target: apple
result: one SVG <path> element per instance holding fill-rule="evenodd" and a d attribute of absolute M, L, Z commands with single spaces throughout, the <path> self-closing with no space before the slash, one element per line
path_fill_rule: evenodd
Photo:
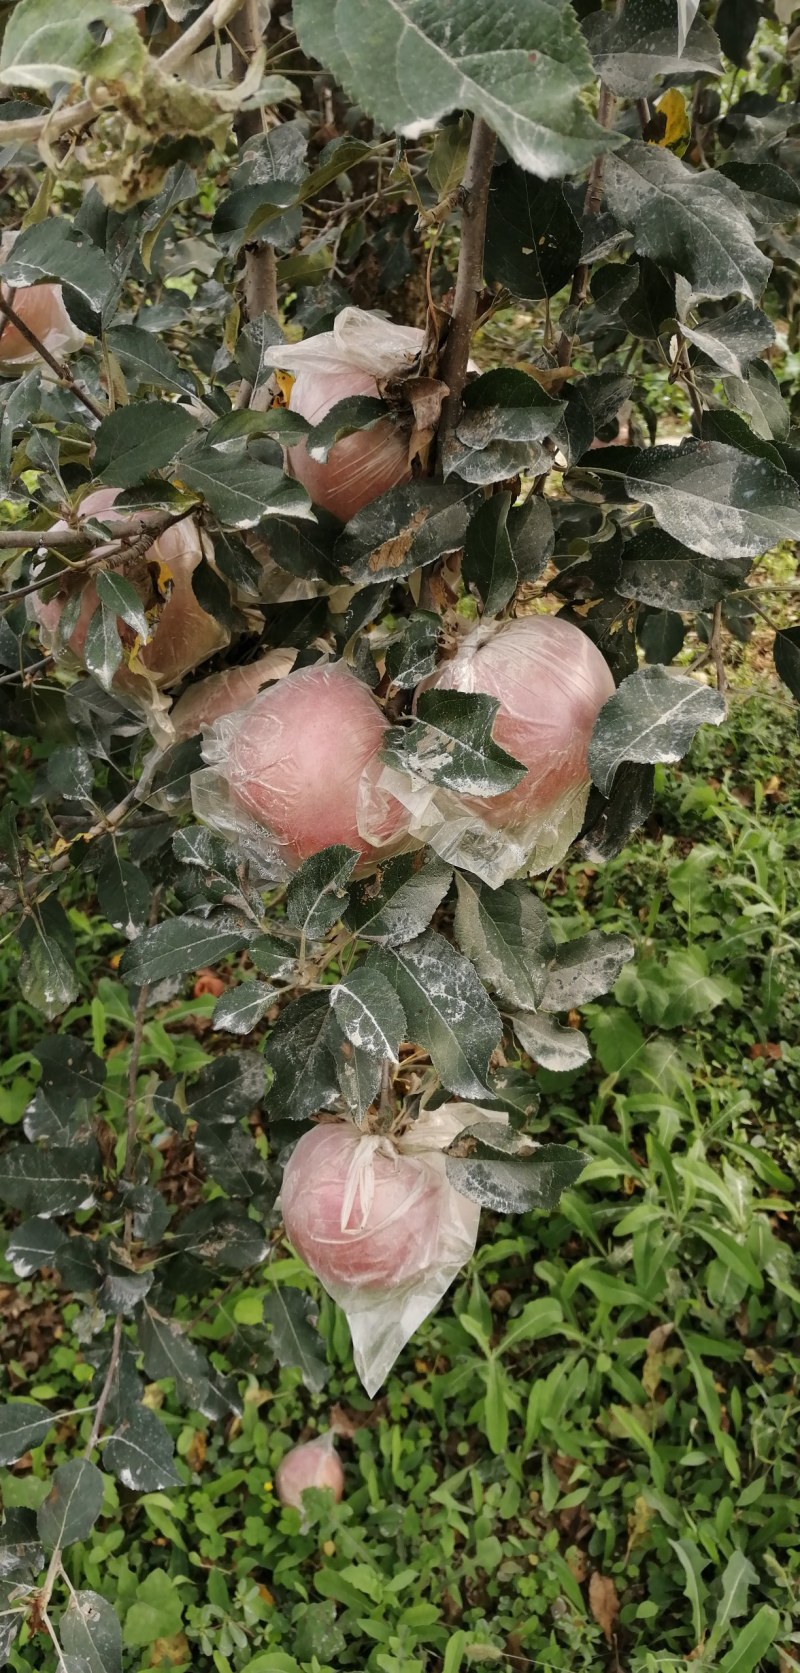
<path fill-rule="evenodd" d="M 309 1488 L 328 1489 L 337 1503 L 341 1500 L 344 1490 L 344 1473 L 334 1446 L 332 1435 L 328 1434 L 295 1447 L 285 1454 L 275 1474 L 275 1491 L 280 1503 L 302 1510 L 303 1493 Z"/>
<path fill-rule="evenodd" d="M 85 340 L 85 334 L 71 319 L 64 304 L 61 285 L 48 283 L 17 287 L 3 283 L 0 287 L 0 293 L 27 326 L 53 354 L 63 356 L 81 347 Z M 16 326 L 0 316 L 0 375 L 16 374 L 35 364 L 40 356 Z M 18 234 L 13 232 L 3 234 L 0 244 L 0 262 L 7 258 Z"/>

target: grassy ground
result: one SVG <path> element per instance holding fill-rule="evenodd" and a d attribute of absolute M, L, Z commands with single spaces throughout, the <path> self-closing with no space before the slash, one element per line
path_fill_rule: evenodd
<path fill-rule="evenodd" d="M 106 1512 L 90 1544 L 69 1549 L 71 1579 L 113 1598 L 123 1613 L 128 1670 L 158 1666 L 256 1673 L 417 1673 L 541 1669 L 788 1671 L 800 1662 L 797 1442 L 800 1299 L 793 1202 L 800 1098 L 797 967 L 800 744 L 789 703 L 774 692 L 735 702 L 727 731 L 703 736 L 685 768 L 662 779 L 655 818 L 625 854 L 600 870 L 578 862 L 555 879 L 548 899 L 569 931 L 588 924 L 638 933 L 638 956 L 609 1000 L 583 1012 L 597 1054 L 593 1067 L 565 1077 L 541 1073 L 543 1131 L 554 1121 L 591 1156 L 587 1174 L 553 1218 L 485 1219 L 473 1265 L 400 1359 L 381 1398 L 370 1403 L 354 1378 L 346 1331 L 331 1304 L 321 1308 L 331 1374 L 321 1393 L 309 1393 L 295 1372 L 249 1375 L 242 1421 L 226 1428 L 178 1412 L 169 1383 L 149 1388 L 177 1439 L 184 1487 L 138 1499 L 107 1481 Z M 62 1313 L 44 1284 L 17 1282 L 0 1266 L 4 1375 L 12 1391 L 75 1406 L 91 1374 L 91 1323 L 76 1302 Z M 334 1412 L 348 1487 L 340 1507 L 319 1499 L 308 1527 L 274 1502 L 273 1473 L 286 1447 L 327 1427 Z M 96 997 L 86 1025 L 117 1042 L 112 1061 L 122 1084 L 129 1041 L 129 1010 L 108 961 L 117 941 L 98 920 L 73 912 Z M 297 1263 L 280 1253 L 263 1274 L 209 1301 L 196 1331 L 223 1366 L 232 1317 L 244 1335 L 275 1282 L 311 1284 Z M 176 1004 L 148 1028 L 143 1063 L 177 1071 L 201 1060 L 208 999 Z M 29 1097 L 25 1043 L 39 1027 L 22 1006 L 6 1010 L 0 1116 L 13 1126 Z M 47 1465 L 73 1452 L 81 1420 L 72 1420 L 52 1444 L 0 1478 L 5 1505 L 39 1503 Z M 41 1638 L 12 1651 L 12 1669 L 54 1666 Z"/>

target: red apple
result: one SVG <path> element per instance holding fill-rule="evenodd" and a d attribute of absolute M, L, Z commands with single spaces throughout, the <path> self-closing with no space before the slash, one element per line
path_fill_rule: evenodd
<path fill-rule="evenodd" d="M 289 1240 L 326 1289 L 342 1285 L 360 1290 L 380 1290 L 407 1283 L 436 1261 L 444 1199 L 441 1176 L 420 1157 L 399 1152 L 390 1139 L 363 1134 L 351 1123 L 321 1124 L 301 1137 L 284 1170 L 281 1199 L 285 1227 Z"/>
<path fill-rule="evenodd" d="M 259 694 L 247 708 L 218 722 L 207 741 L 206 756 L 228 781 L 233 802 L 270 833 L 291 868 L 330 844 L 345 844 L 366 857 L 404 840 L 405 811 L 391 798 L 381 794 L 374 788 L 381 769 L 378 757 L 386 726 L 385 718 L 366 687 L 340 662 L 297 670 Z M 366 807 L 369 814 L 369 841 L 360 831 Z"/>
<path fill-rule="evenodd" d="M 344 1490 L 344 1473 L 329 1432 L 324 1436 L 293 1448 L 282 1459 L 275 1474 L 275 1488 L 279 1503 L 301 1509 L 303 1494 L 308 1488 L 329 1489 L 337 1503 L 341 1500 Z"/>
<path fill-rule="evenodd" d="M 188 738 L 219 719 L 249 705 L 265 685 L 285 676 L 290 672 L 297 653 L 293 648 L 273 650 L 252 663 L 225 669 L 195 682 L 180 696 L 169 715 L 175 738 Z"/>

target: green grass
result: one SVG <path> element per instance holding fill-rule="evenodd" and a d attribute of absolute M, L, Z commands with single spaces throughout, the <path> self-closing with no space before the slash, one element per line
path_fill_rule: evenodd
<path fill-rule="evenodd" d="M 228 1673 L 458 1673 L 458 1669 L 627 1669 L 629 1673 L 793 1667 L 800 1651 L 797 1447 L 800 1296 L 795 1229 L 800 1081 L 798 741 L 791 709 L 774 693 L 736 704 L 727 729 L 702 736 L 684 769 L 662 774 L 654 819 L 624 854 L 601 869 L 578 861 L 553 879 L 546 898 L 567 932 L 592 926 L 635 933 L 638 953 L 609 999 L 582 1012 L 597 1056 L 590 1068 L 567 1076 L 540 1073 L 539 1131 L 577 1140 L 591 1161 L 555 1216 L 484 1217 L 479 1247 L 468 1271 L 400 1358 L 381 1398 L 370 1403 L 354 1378 L 346 1328 L 325 1299 L 320 1314 L 331 1370 L 323 1393 L 309 1393 L 296 1372 L 279 1371 L 253 1330 L 266 1290 L 279 1283 L 315 1286 L 279 1245 L 267 1268 L 206 1301 L 195 1332 L 221 1370 L 234 1369 L 245 1391 L 244 1418 L 226 1426 L 179 1412 L 170 1383 L 149 1389 L 176 1439 L 184 1486 L 138 1499 L 106 1478 L 106 1512 L 90 1542 L 65 1554 L 72 1583 L 105 1593 L 122 1611 L 128 1670 L 163 1665 Z M 28 1282 L 6 1299 L 4 1360 L 13 1392 L 81 1406 L 95 1351 L 91 1319 L 75 1301 L 61 1314 L 45 1284 Z M 351 1433 L 340 1441 L 348 1491 L 338 1508 L 319 1496 L 307 1521 L 276 1504 L 271 1483 L 284 1450 L 328 1425 L 334 1405 Z M 94 918 L 72 919 L 101 984 L 85 1023 L 116 1043 L 113 1089 L 123 1087 L 131 1017 L 107 960 L 115 944 Z M 176 1004 L 147 1029 L 144 1060 L 176 1073 L 199 1059 L 209 1001 Z M 89 1422 L 77 1417 L 26 1463 L 0 1477 L 5 1505 L 39 1503 L 52 1462 L 73 1453 Z M 26 1044 L 40 1031 L 31 1012 L 10 1006 L 1 1113 L 13 1125 L 27 1098 Z M 46 1640 L 36 1637 L 11 1651 L 12 1669 L 55 1668 Z"/>

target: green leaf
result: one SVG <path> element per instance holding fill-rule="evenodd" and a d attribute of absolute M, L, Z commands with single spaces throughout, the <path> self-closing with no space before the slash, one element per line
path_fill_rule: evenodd
<path fill-rule="evenodd" d="M 237 1199 L 251 1198 L 265 1183 L 267 1176 L 266 1164 L 260 1155 L 251 1135 L 236 1124 L 232 1129 L 208 1123 L 195 1137 L 196 1153 L 201 1166 L 212 1181 L 222 1189 L 227 1197 Z"/>
<path fill-rule="evenodd" d="M 637 631 L 638 643 L 647 663 L 666 665 L 672 663 L 683 647 L 686 630 L 680 614 L 669 611 L 647 611 L 639 620 Z"/>
<path fill-rule="evenodd" d="M 579 1030 L 559 1025 L 550 1016 L 527 1013 L 517 1013 L 512 1018 L 512 1024 L 516 1037 L 523 1049 L 532 1060 L 552 1072 L 564 1073 L 574 1071 L 590 1060 L 591 1052 L 586 1036 Z"/>
<path fill-rule="evenodd" d="M 681 51 L 677 8 L 673 0 L 628 0 L 622 13 L 596 13 L 584 19 L 584 29 L 594 60 L 596 73 L 617 97 L 632 99 L 647 95 L 662 77 L 675 77 L 683 83 L 699 73 L 710 75 L 720 74 L 722 69 L 718 38 L 701 17 L 696 15 Z"/>
<path fill-rule="evenodd" d="M 623 682 L 616 693 L 605 703 L 596 721 L 589 749 L 589 765 L 593 780 L 604 794 L 608 794 L 617 771 L 624 762 L 680 761 L 701 724 L 719 725 L 727 714 L 724 698 L 716 691 L 686 676 L 671 674 L 659 666 L 640 668 Z"/>
<path fill-rule="evenodd" d="M 467 531 L 462 567 L 462 576 L 466 585 L 474 589 L 483 601 L 484 615 L 491 616 L 497 614 L 513 597 L 519 578 L 508 532 L 508 518 L 512 497 L 509 492 L 492 496 L 481 505 L 472 518 Z"/>
<path fill-rule="evenodd" d="M 74 1108 L 79 1100 L 92 1100 L 100 1094 L 106 1079 L 106 1067 L 86 1041 L 68 1034 L 45 1036 L 36 1042 L 31 1049 L 41 1067 L 40 1090 L 52 1101 L 58 1100 L 61 1105 Z"/>
<path fill-rule="evenodd" d="M 800 205 L 800 186 L 786 169 L 771 162 L 745 163 L 734 161 L 727 161 L 719 167 L 719 173 L 739 187 L 744 197 L 748 211 L 759 236 L 772 233 L 781 224 L 795 219 Z"/>
<path fill-rule="evenodd" d="M 605 184 L 608 205 L 619 224 L 631 232 L 637 253 L 680 275 L 685 282 L 684 309 L 702 298 L 724 298 L 735 293 L 757 302 L 768 280 L 772 264 L 757 247 L 740 191 L 715 170 L 702 171 L 689 167 L 665 148 L 632 141 L 623 151 L 606 159 Z"/>
<path fill-rule="evenodd" d="M 750 1622 L 737 1634 L 736 1642 L 719 1663 L 719 1673 L 752 1673 L 763 1664 L 763 1658 L 774 1642 L 780 1628 L 780 1618 L 778 1610 L 764 1603 Z"/>
<path fill-rule="evenodd" d="M 126 376 L 141 385 L 164 389 L 191 396 L 196 394 L 196 382 L 192 374 L 183 369 L 174 355 L 157 336 L 136 326 L 119 325 L 106 332 L 106 344 L 117 358 Z"/>
<path fill-rule="evenodd" d="M 35 914 L 25 918 L 20 928 L 18 938 L 21 955 L 19 982 L 22 997 L 49 1020 L 56 1018 L 73 1002 L 79 991 L 72 934 L 64 911 L 56 901 L 49 899 L 38 907 Z"/>
<path fill-rule="evenodd" d="M 400 772 L 411 772 L 425 782 L 442 786 L 462 794 L 493 797 L 516 786 L 527 771 L 492 739 L 492 729 L 499 705 L 498 700 L 483 693 L 431 690 L 419 694 L 415 717 L 408 726 L 387 729 L 380 759 Z"/>
<path fill-rule="evenodd" d="M 709 608 L 744 581 L 750 564 L 749 558 L 724 561 L 707 558 L 688 549 L 672 536 L 657 528 L 641 530 L 626 544 L 617 588 L 622 594 L 655 608 L 676 611 L 697 611 Z"/>
<path fill-rule="evenodd" d="M 627 936 L 592 931 L 558 946 L 550 962 L 547 984 L 539 1006 L 546 1012 L 569 1011 L 611 991 L 623 967 L 634 957 L 634 948 Z"/>
<path fill-rule="evenodd" d="M 344 845 L 335 844 L 322 849 L 304 861 L 290 884 L 286 898 L 286 915 L 288 922 L 298 928 L 306 938 L 312 940 L 322 937 L 342 916 L 348 900 L 347 883 L 359 858 L 358 852 Z"/>
<path fill-rule="evenodd" d="M 147 924 L 152 897 L 152 886 L 143 871 L 129 860 L 121 860 L 115 848 L 97 879 L 97 896 L 101 911 L 113 927 L 122 931 L 131 940 Z"/>
<path fill-rule="evenodd" d="M 563 3 L 540 4 L 535 0 L 509 0 L 500 31 L 492 32 L 481 0 L 462 0 L 457 12 L 435 6 L 420 7 L 414 0 L 372 0 L 369 29 L 365 31 L 362 0 L 295 0 L 294 23 L 302 50 L 325 65 L 358 103 L 387 130 L 417 134 L 436 126 L 450 111 L 467 110 L 484 119 L 499 136 L 510 155 L 524 168 L 545 178 L 580 170 L 609 142 L 580 102 L 580 91 L 592 77 L 588 52 L 574 13 Z"/>
<path fill-rule="evenodd" d="M 383 580 L 399 581 L 416 569 L 463 547 L 471 507 L 478 502 L 475 489 L 460 483 L 439 483 L 427 479 L 396 487 L 364 507 L 348 524 L 335 545 L 334 560 L 345 577 L 358 586 Z"/>
<path fill-rule="evenodd" d="M 383 949 L 374 956 L 377 967 L 387 976 L 405 1012 L 409 1038 L 428 1052 L 445 1089 L 463 1097 L 470 1098 L 485 1096 L 489 1059 L 502 1033 L 500 1016 L 487 995 L 472 964 L 457 953 L 450 943 L 437 933 L 430 931 L 399 948 Z"/>
<path fill-rule="evenodd" d="M 528 301 L 551 297 L 570 281 L 581 258 L 582 240 L 580 228 L 560 182 L 541 180 L 511 162 L 494 169 L 490 186 L 484 265 L 487 279 L 503 285 L 519 298 Z"/>
<path fill-rule="evenodd" d="M 212 1016 L 212 1024 L 215 1030 L 244 1036 L 250 1034 L 266 1014 L 278 996 L 278 990 L 263 982 L 248 980 L 228 990 L 217 1001 Z"/>
<path fill-rule="evenodd" d="M 64 1146 L 51 1145 L 42 1150 L 30 1145 L 20 1145 L 6 1150 L 0 1162 L 0 1200 L 23 1212 L 48 1217 L 91 1205 L 99 1171 L 99 1157 L 95 1143 L 91 1142 Z"/>
<path fill-rule="evenodd" d="M 524 1010 L 537 1010 L 548 983 L 548 962 L 554 947 L 544 906 L 526 885 L 512 882 L 493 890 L 457 871 L 456 878 L 458 897 L 454 926 L 459 946 L 475 966 L 482 980 L 497 993 L 503 1003 Z"/>
<path fill-rule="evenodd" d="M 461 185 L 468 153 L 472 126 L 468 114 L 442 126 L 435 135 L 427 166 L 427 175 L 439 203 L 448 199 Z"/>
<path fill-rule="evenodd" d="M 745 377 L 747 366 L 771 346 L 775 339 L 774 329 L 767 315 L 747 301 L 743 301 L 722 313 L 699 321 L 694 325 L 682 324 L 681 329 L 684 337 L 725 372 L 741 378 Z"/>
<path fill-rule="evenodd" d="M 460 1194 L 500 1214 L 527 1212 L 533 1209 L 552 1209 L 557 1207 L 562 1192 L 574 1184 L 585 1166 L 586 1157 L 566 1146 L 554 1144 L 540 1145 L 500 1123 L 485 1121 L 462 1131 L 446 1154 L 446 1170 L 449 1181 Z"/>
<path fill-rule="evenodd" d="M 134 630 L 145 643 L 148 639 L 150 632 L 143 604 L 132 583 L 122 576 L 111 570 L 103 571 L 96 572 L 95 582 L 100 600 L 107 608 Z"/>
<path fill-rule="evenodd" d="M 103 252 L 83 233 L 73 228 L 67 218 L 51 217 L 25 229 L 16 240 L 3 265 L 3 280 L 13 286 L 33 285 L 46 281 L 59 282 L 67 288 L 70 312 L 75 312 L 78 324 L 95 333 L 111 308 L 119 292 L 119 283 Z"/>
<path fill-rule="evenodd" d="M 91 617 L 86 634 L 83 657 L 87 670 L 96 677 L 104 690 L 110 691 L 115 676 L 121 664 L 123 651 L 115 613 L 101 602 Z"/>
<path fill-rule="evenodd" d="M 685 1575 L 685 1591 L 692 1610 L 692 1622 L 695 1641 L 699 1643 L 703 1640 L 705 1629 L 704 1601 L 706 1596 L 706 1588 L 702 1579 L 702 1570 L 705 1560 L 694 1541 L 687 1539 L 669 1539 L 669 1543 L 678 1558 Z"/>
<path fill-rule="evenodd" d="M 22 1223 L 12 1234 L 6 1246 L 6 1258 L 18 1277 L 28 1277 L 45 1267 L 55 1267 L 58 1263 L 58 1255 L 64 1240 L 64 1235 L 56 1223 L 39 1217 L 35 1217 Z"/>
<path fill-rule="evenodd" d="M 382 1061 L 398 1062 L 399 1044 L 405 1036 L 406 1018 L 397 994 L 384 975 L 370 961 L 354 969 L 330 990 L 330 1001 L 338 1023 L 346 1037 L 356 1049 Z"/>
<path fill-rule="evenodd" d="M 336 1065 L 340 1090 L 357 1124 L 363 1125 L 367 1112 L 379 1095 L 382 1076 L 383 1060 L 351 1044 L 344 1034 L 340 1034 L 336 1047 Z"/>
<path fill-rule="evenodd" d="M 397 857 L 381 866 L 375 878 L 354 882 L 345 918 L 346 926 L 365 939 L 399 945 L 421 934 L 427 927 L 449 888 L 453 869 L 427 850 Z"/>
<path fill-rule="evenodd" d="M 265 1046 L 265 1058 L 273 1073 L 273 1080 L 267 1095 L 267 1104 L 270 1114 L 285 1119 L 302 1120 L 322 1109 L 335 1107 L 339 1092 L 331 1025 L 333 1020 L 330 1012 L 329 993 L 306 993 L 285 1008 Z"/>
<path fill-rule="evenodd" d="M 116 1611 L 107 1600 L 94 1591 L 71 1591 L 69 1603 L 59 1622 L 59 1637 L 64 1650 L 67 1654 L 81 1659 L 89 1673 L 122 1673 L 122 1631 Z"/>
<path fill-rule="evenodd" d="M 129 488 L 141 482 L 152 472 L 166 467 L 197 429 L 197 420 L 182 407 L 172 402 L 149 400 L 118 408 L 101 422 L 96 433 L 94 464 L 95 473 L 102 481 L 124 488 Z"/>
<path fill-rule="evenodd" d="M 403 623 L 395 639 L 388 645 L 385 661 L 386 671 L 392 684 L 402 689 L 413 689 L 424 678 L 433 672 L 436 665 L 439 635 L 441 627 L 440 618 L 433 613 L 425 611 L 413 611 Z"/>
<path fill-rule="evenodd" d="M 102 1474 L 96 1466 L 85 1459 L 73 1459 L 59 1466 L 53 1475 L 49 1493 L 40 1506 L 37 1518 L 38 1533 L 44 1547 L 50 1550 L 68 1545 L 88 1537 L 101 1512 L 104 1490 Z"/>
<path fill-rule="evenodd" d="M 773 654 L 776 671 L 796 700 L 800 702 L 800 627 L 780 629 L 776 634 L 773 646 Z"/>
<path fill-rule="evenodd" d="M 264 1301 L 263 1314 L 264 1323 L 271 1327 L 271 1341 L 280 1365 L 299 1368 L 305 1387 L 318 1394 L 330 1376 L 330 1369 L 324 1359 L 324 1345 L 316 1327 L 317 1308 L 313 1298 L 298 1290 L 283 1285 L 273 1289 Z"/>
<path fill-rule="evenodd" d="M 37 1401 L 10 1400 L 0 1407 L 0 1466 L 17 1463 L 30 1448 L 39 1446 L 58 1419 L 58 1415 L 51 1412 Z"/>
<path fill-rule="evenodd" d="M 182 456 L 176 464 L 176 470 L 182 482 L 203 496 L 213 513 L 225 528 L 244 529 L 254 528 L 265 516 L 284 513 L 296 516 L 312 516 L 308 495 L 299 483 L 291 481 L 277 467 L 265 465 L 252 455 L 240 450 L 235 453 L 200 444 Z"/>
<path fill-rule="evenodd" d="M 67 11 L 54 6 L 51 0 L 18 0 L 7 25 L 0 54 L 0 80 L 12 87 L 25 87 L 48 92 L 62 83 L 68 86 L 88 75 L 132 78 L 138 75 L 144 55 L 142 43 L 134 19 L 109 0 L 72 0 Z"/>
<path fill-rule="evenodd" d="M 593 471 L 623 477 L 626 491 L 633 499 L 650 504 L 658 524 L 683 545 L 707 558 L 757 557 L 784 539 L 800 539 L 800 493 L 791 478 L 769 461 L 718 442 L 684 442 L 679 448 L 657 447 L 639 451 L 625 448 L 608 448 Z"/>
<path fill-rule="evenodd" d="M 180 1633 L 183 1619 L 183 1606 L 179 1589 L 174 1578 L 163 1568 L 153 1568 L 137 1585 L 135 1599 L 128 1607 L 123 1628 L 123 1639 L 125 1646 L 135 1650 L 163 1641 L 168 1642 Z"/>
<path fill-rule="evenodd" d="M 250 931 L 239 924 L 229 914 L 207 919 L 187 914 L 146 929 L 124 953 L 120 965 L 120 973 L 126 981 L 136 986 L 153 983 L 216 963 L 231 953 L 242 950 L 250 938 Z"/>
<path fill-rule="evenodd" d="M 155 1412 L 144 1406 L 136 1405 L 127 1412 L 103 1446 L 103 1466 L 127 1487 L 138 1492 L 149 1493 L 180 1485 L 181 1479 L 174 1466 L 172 1441 L 164 1425 Z"/>

